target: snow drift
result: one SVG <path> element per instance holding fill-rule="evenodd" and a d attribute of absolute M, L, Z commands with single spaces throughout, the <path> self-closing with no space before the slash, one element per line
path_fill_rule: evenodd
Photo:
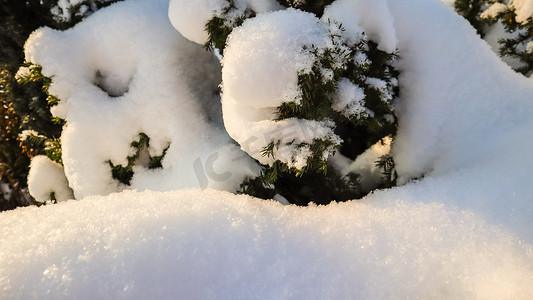
<path fill-rule="evenodd" d="M 8 299 L 154 299 L 399 299 L 526 299 L 533 294 L 533 250 L 531 245 L 521 243 L 510 234 L 490 225 L 470 212 L 462 212 L 438 203 L 424 204 L 391 199 L 390 195 L 376 195 L 366 201 L 307 207 L 285 206 L 273 201 L 267 201 L 215 191 L 183 190 L 164 193 L 129 191 L 104 197 L 90 197 L 78 202 L 73 201 L 41 209 L 31 208 L 3 214 L 0 224 L 3 228 L 17 228 L 15 233 L 2 232 L 0 239 L 0 297 Z M 24 226 L 18 226 L 21 220 L 25 220 Z"/>

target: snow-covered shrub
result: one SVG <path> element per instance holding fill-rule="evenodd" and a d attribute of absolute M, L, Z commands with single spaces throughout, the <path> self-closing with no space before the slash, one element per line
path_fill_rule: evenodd
<path fill-rule="evenodd" d="M 218 1 L 214 7 L 204 7 L 207 22 L 202 36 L 198 33 L 189 38 L 222 50 L 222 97 L 224 121 L 227 131 L 250 156 L 266 166 L 261 177 L 244 183 L 244 191 L 257 196 L 272 197 L 277 193 L 294 203 L 303 204 L 310 202 L 320 203 L 358 198 L 368 191 L 361 191 L 358 172 L 343 173 L 343 168 L 332 168 L 328 162 L 330 158 L 353 160 L 371 146 L 387 136 L 393 136 L 396 129 L 396 120 L 393 110 L 393 100 L 397 91 L 397 72 L 392 66 L 396 49 L 378 39 L 371 41 L 360 26 L 365 20 L 358 20 L 355 11 L 365 9 L 358 1 L 338 1 L 329 6 L 295 1 L 280 1 L 291 8 L 261 14 L 252 1 L 246 2 Z M 189 30 L 178 23 L 191 12 L 181 10 L 180 1 L 173 0 L 168 14 L 177 30 Z M 276 8 L 272 3 L 265 11 Z"/>
<path fill-rule="evenodd" d="M 528 77 L 532 75 L 533 71 L 533 2 L 525 0 L 514 0 L 507 3 L 502 3 L 496 2 L 481 14 L 482 19 L 488 20 L 489 24 L 493 24 L 497 22 L 502 23 L 508 35 L 498 40 L 499 46 L 499 52 L 501 56 L 509 58 L 517 62 L 516 68 L 513 66 L 516 71 L 521 73 Z"/>
<path fill-rule="evenodd" d="M 43 27 L 32 34 L 26 45 L 26 59 L 42 66 L 42 75 L 52 78 L 48 92 L 60 100 L 52 109 L 53 115 L 66 121 L 61 138 L 63 162 L 67 179 L 77 199 L 94 194 L 107 194 L 128 188 L 163 190 L 191 187 L 237 190 L 244 177 L 256 175 L 258 169 L 254 162 L 243 154 L 224 131 L 220 114 L 220 102 L 217 90 L 220 79 L 220 67 L 216 58 L 201 47 L 185 39 L 173 29 L 167 17 L 168 2 L 133 0 L 118 3 L 97 12 L 73 28 L 62 32 Z M 117 178 L 127 178 L 120 182 Z"/>

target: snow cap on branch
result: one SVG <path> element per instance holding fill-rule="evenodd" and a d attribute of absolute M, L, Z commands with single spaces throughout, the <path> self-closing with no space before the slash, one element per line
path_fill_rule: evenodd
<path fill-rule="evenodd" d="M 196 0 L 192 1 L 188 0 L 171 0 L 169 6 L 168 15 L 173 26 L 186 38 L 198 44 L 203 44 L 207 43 L 209 39 L 209 35 L 206 29 L 206 24 L 214 17 L 219 17 L 230 23 L 234 23 L 239 18 L 245 15 L 246 11 L 252 11 L 255 13 L 262 13 L 281 9 L 282 7 L 274 0 Z"/>

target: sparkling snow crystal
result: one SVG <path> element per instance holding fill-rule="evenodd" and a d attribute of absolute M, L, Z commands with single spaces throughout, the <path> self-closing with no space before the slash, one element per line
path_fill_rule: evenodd
<path fill-rule="evenodd" d="M 375 194 L 371 201 L 342 203 L 325 206 L 298 207 L 215 191 L 183 190 L 165 193 L 128 191 L 103 197 L 90 197 L 77 202 L 72 201 L 39 209 L 28 208 L 0 215 L 0 252 L 0 299 L 293 299 L 510 299 L 529 300 L 533 294 L 533 249 L 506 232 L 492 226 L 471 213 L 458 211 L 438 203 L 422 204 L 405 193 L 399 197 L 388 194 Z"/>

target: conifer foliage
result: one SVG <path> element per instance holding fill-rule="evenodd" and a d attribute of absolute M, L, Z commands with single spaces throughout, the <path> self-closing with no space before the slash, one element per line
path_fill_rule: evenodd
<path fill-rule="evenodd" d="M 204 70 L 193 76 L 200 78 L 196 83 L 184 82 L 176 90 L 188 90 L 191 85 L 206 84 L 192 98 L 182 102 L 197 108 L 200 120 L 208 110 L 205 126 L 215 126 L 221 147 L 193 147 L 204 152 L 191 162 L 200 187 L 227 188 L 218 182 L 228 180 L 237 171 L 228 169 L 228 154 L 233 155 L 234 166 L 249 168 L 231 183 L 234 192 L 244 177 L 241 187 L 243 193 L 303 205 L 361 198 L 373 189 L 391 187 L 396 184 L 394 157 L 389 152 L 397 130 L 395 102 L 399 93 L 396 41 L 373 32 L 365 33 L 358 9 L 362 2 L 323 0 L 171 0 L 168 12 L 172 24 L 181 34 L 174 47 L 183 45 L 187 61 L 194 62 L 197 55 L 203 67 L 186 69 Z M 65 126 L 65 122 L 75 122 L 62 115 L 67 121 L 51 117 L 50 108 L 71 101 L 65 96 L 64 102 L 49 93 L 52 80 L 67 82 L 70 74 L 43 76 L 40 65 L 22 62 L 22 47 L 31 30 L 43 25 L 57 29 L 67 29 L 92 12 L 115 1 L 111 0 L 85 0 L 71 5 L 71 1 L 27 1 L 2 7 L 4 27 L 0 27 L 2 68 L 1 87 L 3 139 L 9 142 L 2 144 L 0 150 L 2 184 L 10 186 L 11 191 L 23 191 L 30 157 L 45 154 L 49 159 L 40 163 L 65 175 L 65 186 L 84 190 L 80 197 L 94 193 L 106 193 L 139 186 L 151 189 L 154 179 L 145 185 L 140 183 L 155 174 L 174 174 L 184 163 L 172 167 L 170 160 L 179 161 L 181 154 L 169 135 L 145 125 L 133 129 L 123 141 L 114 121 L 114 132 L 107 137 L 110 141 L 120 140 L 120 153 L 107 158 L 107 152 L 88 164 L 89 171 L 98 162 L 98 177 L 109 177 L 88 187 L 75 181 L 79 169 L 67 164 L 90 155 L 66 157 L 64 170 L 60 136 L 63 128 L 78 139 L 62 139 L 65 144 L 83 141 L 93 124 L 87 121 L 81 135 Z M 524 1 L 456 0 L 455 10 L 469 20 L 482 36 L 499 21 L 510 35 L 500 41 L 502 55 L 518 59 L 522 63 L 516 70 L 529 76 L 533 69 L 533 13 L 523 6 Z M 80 73 L 89 74 L 81 80 L 96 91 L 120 114 L 120 102 L 130 96 L 144 105 L 143 99 L 132 96 L 136 83 L 138 55 L 124 61 L 132 69 L 114 74 L 112 68 L 121 69 L 120 62 L 105 69 L 100 66 L 93 70 L 94 61 L 78 66 Z M 106 66 L 120 57 L 131 54 L 121 43 L 116 49 L 126 50 L 106 59 Z M 195 186 L 191 175 L 185 180 L 176 172 L 184 186 Z M 220 121 L 220 103 L 212 103 L 213 99 L 222 101 L 223 120 L 228 137 Z M 25 23 L 20 20 L 28 13 L 41 16 Z M 169 84 L 156 90 L 154 98 L 171 99 L 159 95 Z M 222 63 L 222 70 L 215 57 L 200 46 L 215 53 Z M 246 164 L 239 158 L 242 150 L 246 152 Z M 177 61 L 167 66 L 182 67 Z M 83 53 L 84 49 L 65 47 Z M 51 60 L 62 61 L 61 54 Z M 165 62 L 175 58 L 173 52 Z M 173 33 L 167 22 L 161 22 Z M 211 136 L 205 136 L 206 141 L 215 139 Z M 67 169 L 72 180 L 62 171 Z M 208 178 L 217 184 L 208 185 Z M 87 26 L 97 27 L 88 20 Z M 159 111 L 153 114 L 159 116 L 165 112 Z M 180 126 L 165 124 L 173 129 Z M 93 140 L 101 141 L 102 134 Z M 101 53 L 113 52 L 106 48 Z M 220 91 L 216 92 L 221 77 Z M 225 153 L 225 159 L 216 160 Z"/>
<path fill-rule="evenodd" d="M 456 0 L 454 3 L 455 10 L 469 21 L 482 37 L 497 23 L 501 23 L 507 34 L 499 39 L 499 56 L 506 57 L 518 62 L 518 66 L 513 66 L 516 71 L 530 77 L 533 71 L 533 19 L 532 12 L 527 8 L 526 1 L 484 0 Z"/>
<path fill-rule="evenodd" d="M 533 69 L 533 16 L 526 9 L 522 9 L 524 5 L 519 1 L 515 1 L 510 3 L 501 3 L 497 2 L 493 4 L 481 15 L 481 18 L 491 25 L 499 21 L 504 25 L 505 29 L 510 35 L 499 40 L 500 47 L 499 54 L 503 57 L 508 57 L 519 61 L 520 65 L 515 68 L 516 71 L 521 73 L 528 77 L 532 75 Z"/>
<path fill-rule="evenodd" d="M 247 154 L 262 166 L 261 176 L 247 178 L 241 185 L 243 193 L 265 198 L 282 198 L 297 205 L 318 204 L 361 198 L 372 189 L 395 185 L 394 159 L 386 151 L 376 156 L 366 155 L 364 164 L 358 160 L 377 145 L 390 148 L 390 140 L 395 136 L 397 125 L 394 106 L 398 91 L 398 71 L 395 67 L 397 52 L 367 37 L 363 29 L 355 24 L 343 24 L 342 8 L 335 8 L 337 1 L 220 0 L 195 3 L 172 0 L 169 6 L 184 10 L 214 3 L 218 6 L 208 10 L 211 15 L 202 17 L 205 22 L 200 29 L 203 35 L 187 36 L 189 32 L 195 33 L 195 29 L 187 23 L 184 28 L 174 25 L 184 36 L 212 51 L 217 52 L 222 61 L 222 109 L 226 130 Z M 39 115 L 53 131 L 47 131 L 40 126 L 43 122 L 20 127 L 18 138 L 24 139 L 26 149 L 34 149 L 31 156 L 44 153 L 54 162 L 62 165 L 62 151 L 59 136 L 66 121 L 51 117 L 49 110 L 61 100 L 48 93 L 52 79 L 43 76 L 39 65 L 27 63 L 18 72 L 18 84 L 35 87 L 41 92 L 37 106 Z M 107 160 L 112 176 L 120 186 L 130 186 L 136 167 L 159 169 L 167 150 L 155 154 L 149 151 L 151 141 L 147 134 L 142 133 L 131 144 L 130 155 L 123 161 Z M 52 14 L 49 19 L 59 24 L 76 21 L 79 16 L 111 1 L 89 1 L 65 11 L 60 4 L 48 7 Z M 367 168 L 381 169 L 381 175 L 369 175 L 359 169 L 362 164 Z M 239 70 L 238 66 L 244 61 L 248 67 L 255 64 L 256 70 Z M 106 91 L 98 82 L 103 75 L 97 70 L 94 84 Z M 171 22 L 180 22 L 180 18 L 171 18 Z M 27 119 L 15 119 L 23 124 Z M 270 66 L 284 66 L 281 70 Z M 108 93 L 111 98 L 117 98 L 114 94 Z M 243 51 L 241 45 L 249 48 Z M 269 99 L 271 93 L 278 93 Z"/>
<path fill-rule="evenodd" d="M 454 4 L 455 11 L 469 21 L 472 26 L 476 29 L 478 33 L 482 36 L 484 35 L 484 31 L 486 24 L 480 17 L 481 13 L 482 13 L 484 8 L 486 8 L 486 4 L 482 1 L 478 0 L 456 0 Z"/>

